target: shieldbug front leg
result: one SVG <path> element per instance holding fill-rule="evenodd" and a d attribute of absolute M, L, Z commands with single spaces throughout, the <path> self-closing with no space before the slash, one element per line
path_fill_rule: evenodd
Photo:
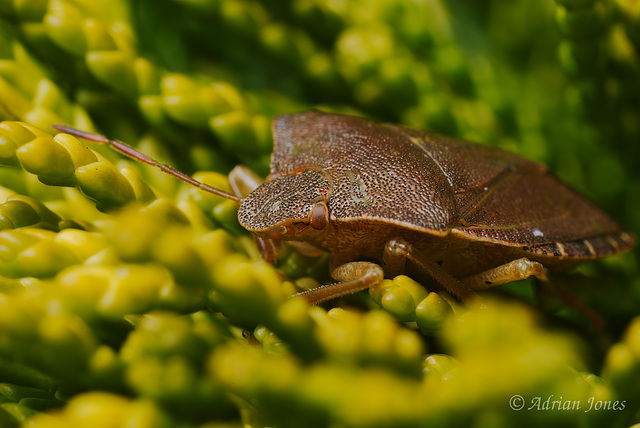
<path fill-rule="evenodd" d="M 255 172 L 243 165 L 236 165 L 228 175 L 228 181 L 233 192 L 237 197 L 242 198 L 246 197 L 263 183 L 263 181 Z"/>
<path fill-rule="evenodd" d="M 384 279 L 384 271 L 379 265 L 369 262 L 350 262 L 342 265 L 333 270 L 331 274 L 334 279 L 341 282 L 333 284 L 325 285 L 311 290 L 296 294 L 296 296 L 302 297 L 311 304 L 315 304 L 366 289 L 380 282 Z"/>

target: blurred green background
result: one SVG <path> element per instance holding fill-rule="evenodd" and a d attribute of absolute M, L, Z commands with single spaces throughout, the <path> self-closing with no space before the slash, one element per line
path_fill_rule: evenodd
<path fill-rule="evenodd" d="M 0 0 L 0 119 L 10 121 L 0 125 L 0 359 L 0 427 L 287 427 L 540 426 L 629 426 L 640 421 L 640 283 L 636 250 L 585 265 L 553 279 L 557 293 L 538 292 L 533 281 L 514 283 L 483 293 L 486 305 L 463 307 L 444 294 L 431 293 L 404 276 L 371 290 L 314 308 L 285 296 L 329 280 L 326 256 L 314 260 L 287 248 L 274 267 L 261 262 L 252 240 L 237 224 L 235 205 L 177 182 L 153 168 L 131 162 L 105 148 L 55 134 L 51 124 L 62 123 L 123 140 L 205 182 L 227 188 L 225 175 L 240 162 L 266 177 L 272 145 L 270 123 L 276 115 L 317 108 L 363 116 L 506 148 L 545 164 L 557 176 L 614 217 L 637 237 L 640 229 L 640 148 L 640 3 L 630 0 L 407 0 L 369 1 L 311 0 L 256 1 L 228 0 Z M 604 325 L 597 330 L 582 312 L 565 304 L 556 294 L 569 295 L 601 316 Z"/>

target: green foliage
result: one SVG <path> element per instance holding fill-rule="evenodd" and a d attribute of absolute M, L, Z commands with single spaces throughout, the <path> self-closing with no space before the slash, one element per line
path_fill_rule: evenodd
<path fill-rule="evenodd" d="M 591 264 L 554 277 L 554 288 L 600 314 L 605 326 L 596 332 L 583 313 L 521 281 L 482 293 L 466 306 L 403 275 L 387 280 L 365 292 L 315 308 L 289 295 L 327 281 L 327 257 L 313 258 L 286 247 L 275 266 L 262 262 L 253 240 L 236 222 L 236 204 L 180 183 L 149 166 L 127 161 L 104 146 L 88 145 L 51 128 L 56 122 L 118 138 L 208 184 L 228 190 L 226 174 L 240 162 L 266 177 L 272 145 L 270 122 L 276 115 L 320 107 L 501 146 L 547 164 L 553 172 L 637 233 L 640 229 L 640 177 L 637 166 L 640 131 L 640 5 L 632 0 L 522 0 L 470 1 L 185 0 L 0 0 L 0 141 L 0 425 L 11 427 L 279 427 L 626 426 L 640 422 L 640 286 L 636 251 Z"/>

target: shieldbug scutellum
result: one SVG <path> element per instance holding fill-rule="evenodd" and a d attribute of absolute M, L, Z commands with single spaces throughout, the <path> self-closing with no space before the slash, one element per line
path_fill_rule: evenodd
<path fill-rule="evenodd" d="M 608 256 L 632 248 L 634 239 L 605 214 L 550 175 L 545 167 L 499 148 L 470 143 L 389 124 L 379 124 L 355 117 L 311 111 L 277 117 L 273 123 L 274 143 L 270 174 L 262 184 L 248 170 L 236 167 L 229 177 L 234 195 L 201 183 L 119 141 L 62 126 L 56 129 L 78 137 L 106 144 L 136 160 L 159 167 L 165 172 L 204 190 L 239 202 L 238 219 L 241 225 L 255 235 L 264 259 L 273 261 L 275 241 L 298 241 L 329 252 L 332 277 L 339 282 L 301 293 L 312 304 L 367 288 L 387 277 L 403 273 L 433 280 L 449 292 L 462 299 L 479 290 L 532 276 L 545 280 L 547 272 L 571 267 L 582 261 Z"/>

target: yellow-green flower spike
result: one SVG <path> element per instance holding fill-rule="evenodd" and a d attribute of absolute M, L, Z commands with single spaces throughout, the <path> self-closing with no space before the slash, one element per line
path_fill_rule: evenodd
<path fill-rule="evenodd" d="M 275 308 L 286 299 L 281 286 L 282 281 L 273 267 L 263 262 L 251 263 L 243 256 L 237 254 L 228 256 L 213 272 L 214 290 L 219 293 L 219 298 L 228 303 L 235 302 L 231 304 L 226 304 L 223 313 L 242 325 L 271 317 Z"/>
<path fill-rule="evenodd" d="M 638 409 L 637 401 L 640 394 L 634 384 L 636 379 L 640 376 L 640 318 L 636 317 L 631 323 L 626 332 L 622 340 L 614 345 L 609 351 L 606 357 L 603 374 L 603 378 L 608 381 L 613 387 L 614 397 L 621 400 L 628 400 L 630 406 L 635 409 Z"/>
<path fill-rule="evenodd" d="M 96 19 L 89 18 L 84 20 L 83 24 L 83 28 L 86 39 L 88 50 L 95 51 L 106 51 L 115 50 L 117 47 L 113 39 L 105 27 L 103 23 Z"/>
<path fill-rule="evenodd" d="M 107 161 L 99 161 L 94 163 L 80 167 L 75 171 L 78 182 L 78 186 L 82 191 L 86 195 L 90 198 L 96 200 L 98 208 L 102 210 L 113 208 L 119 208 L 135 200 L 135 193 L 129 181 L 119 172 L 115 166 Z"/>
<path fill-rule="evenodd" d="M 28 422 L 32 428 L 74 428 L 84 426 L 104 427 L 113 426 L 134 426 L 142 428 L 170 428 L 175 426 L 169 417 L 154 403 L 146 400 L 134 400 L 106 392 L 89 392 L 73 398 L 65 409 L 57 412 L 50 416 L 45 414 L 37 416 Z"/>
<path fill-rule="evenodd" d="M 13 195 L 8 197 L 6 202 L 0 205 L 0 224 L 3 224 L 0 229 L 11 228 L 18 228 L 26 226 L 30 226 L 43 229 L 58 230 L 61 220 L 59 216 L 48 208 L 42 203 L 30 197 L 21 195 Z"/>
<path fill-rule="evenodd" d="M 32 141 L 38 137 L 43 137 L 45 138 L 50 135 L 36 128 L 20 122 L 5 121 L 0 123 L 0 146 L 2 157 L 5 161 L 4 166 L 13 166 L 17 164 L 16 150 L 23 145 Z"/>
<path fill-rule="evenodd" d="M 76 182 L 74 173 L 75 171 L 71 157 L 64 147 L 58 144 L 51 137 L 39 137 L 23 145 L 16 151 L 16 155 L 24 169 L 38 176 L 44 184 L 53 185 L 74 186 Z"/>
<path fill-rule="evenodd" d="M 24 229 L 0 231 L 0 257 L 3 261 L 0 265 L 0 274 L 12 278 L 31 276 L 38 278 L 46 278 L 54 275 L 61 270 L 78 262 L 72 251 L 59 243 L 55 242 L 55 233 L 43 229 L 28 228 Z"/>
<path fill-rule="evenodd" d="M 5 148 L 15 150 L 15 156 L 25 170 L 38 176 L 39 181 L 49 185 L 58 186 L 78 187 L 90 198 L 96 201 L 98 208 L 103 210 L 121 207 L 136 200 L 146 203 L 155 199 L 153 192 L 130 170 L 119 171 L 114 165 L 82 144 L 74 137 L 64 134 L 59 134 L 54 137 L 36 128 L 17 122 L 3 122 L 0 131 L 0 143 L 3 143 Z M 7 154 L 5 164 L 12 165 L 14 160 Z"/>
<path fill-rule="evenodd" d="M 213 326 L 210 318 L 200 316 L 195 319 L 180 317 L 167 313 L 154 313 L 144 317 L 138 329 L 129 336 L 122 349 L 122 355 L 126 368 L 126 379 L 128 384 L 142 395 L 158 401 L 182 414 L 189 414 L 194 417 L 201 413 L 210 416 L 226 411 L 229 405 L 221 387 L 215 380 L 202 376 L 203 364 L 208 352 L 208 345 L 221 343 L 230 337 L 221 332 L 209 330 Z M 202 329 L 206 327 L 208 331 L 204 335 Z"/>
<path fill-rule="evenodd" d="M 250 115 L 242 111 L 235 111 L 223 114 L 210 118 L 209 125 L 214 134 L 219 137 L 222 143 L 226 146 L 242 152 L 249 151 L 250 154 L 255 151 L 256 136 L 252 124 Z"/>
<path fill-rule="evenodd" d="M 84 372 L 87 367 L 89 357 L 94 351 L 96 343 L 93 334 L 83 320 L 73 315 L 65 313 L 47 314 L 38 299 L 22 299 L 18 296 L 7 297 L 3 296 L 0 302 L 3 312 L 3 316 L 0 321 L 7 338 L 11 338 L 16 346 L 12 347 L 2 346 L 3 355 L 11 359 L 17 359 L 41 372 L 74 385 L 81 385 Z M 20 323 L 12 328 L 12 323 Z M 46 348 L 48 352 L 40 352 Z"/>
<path fill-rule="evenodd" d="M 117 267 L 111 272 L 109 285 L 97 304 L 98 311 L 108 317 L 113 317 L 146 312 L 153 307 L 161 290 L 172 282 L 172 278 L 166 270 L 158 266 L 130 265 L 122 265 Z"/>
<path fill-rule="evenodd" d="M 164 107 L 167 114 L 175 120 L 189 124 L 203 127 L 207 124 L 208 116 L 198 92 L 198 88 L 192 80 L 185 76 L 175 74 L 171 74 L 165 76 L 161 81 L 161 87 L 163 98 Z"/>
<path fill-rule="evenodd" d="M 40 219 L 35 210 L 28 204 L 18 200 L 10 200 L 0 205 L 0 229 L 9 229 L 18 228 L 23 226 L 34 225 L 38 223 Z"/>
<path fill-rule="evenodd" d="M 369 293 L 373 300 L 386 310 L 394 315 L 398 319 L 402 321 L 416 321 L 416 307 L 427 296 L 428 292 L 423 286 L 405 275 L 400 275 L 391 280 L 385 280 L 378 284 L 370 288 Z"/>
<path fill-rule="evenodd" d="M 97 254 L 106 250 L 108 245 L 104 236 L 98 233 L 75 229 L 66 229 L 61 231 L 55 236 L 54 241 L 65 246 L 67 248 L 71 250 L 79 260 L 87 261 Z"/>
<path fill-rule="evenodd" d="M 431 354 L 425 358 L 423 365 L 423 369 L 427 380 L 431 377 L 435 376 L 443 379 L 446 376 L 460 364 L 455 359 L 448 355 L 444 354 Z"/>
<path fill-rule="evenodd" d="M 129 53 L 118 51 L 91 51 L 86 56 L 86 62 L 89 69 L 97 78 L 118 92 L 129 96 L 137 94 L 137 85 L 136 76 L 132 65 L 134 58 Z"/>
<path fill-rule="evenodd" d="M 401 287 L 395 287 L 385 292 L 382 297 L 381 302 L 382 307 L 394 315 L 399 319 L 405 321 L 413 320 L 416 305 L 412 297 L 409 292 Z"/>
<path fill-rule="evenodd" d="M 90 149 L 81 143 L 80 143 L 78 139 L 68 134 L 58 134 L 54 137 L 54 141 L 64 148 L 71 158 L 74 168 L 78 168 L 98 161 L 97 155 Z"/>
<path fill-rule="evenodd" d="M 386 312 L 375 311 L 362 315 L 338 308 L 334 308 L 325 314 L 319 311 L 314 312 L 313 316 L 318 325 L 317 335 L 321 344 L 328 354 L 339 361 L 365 365 L 380 365 L 389 367 L 404 373 L 415 374 L 420 371 L 420 357 L 424 351 L 422 341 L 411 331 L 402 329 Z"/>
<path fill-rule="evenodd" d="M 60 0 L 50 2 L 49 9 L 44 21 L 46 25 L 49 36 L 62 48 L 76 55 L 81 55 L 85 53 L 87 47 L 82 26 L 83 16 L 79 9 L 67 2 Z"/>
<path fill-rule="evenodd" d="M 192 186 L 185 185 L 182 188 L 178 199 L 186 199 L 195 203 L 203 211 L 207 213 L 212 213 L 218 206 L 226 201 L 226 200 L 216 195 L 203 191 Z M 212 186 L 229 192 L 230 190 L 228 179 L 226 176 L 215 172 L 199 172 L 193 175 L 194 179 Z M 237 210 L 237 203 L 236 205 L 236 212 Z"/>
<path fill-rule="evenodd" d="M 55 279 L 60 288 L 60 293 L 69 309 L 75 312 L 86 316 L 95 314 L 98 310 L 95 306 L 95 302 L 99 302 L 110 286 L 111 277 L 113 273 L 111 268 L 104 266 L 72 266 L 60 272 Z"/>
<path fill-rule="evenodd" d="M 453 311 L 449 303 L 437 293 L 432 292 L 415 307 L 415 316 L 418 327 L 426 334 L 432 334 L 438 331 L 449 318 L 453 316 Z"/>

